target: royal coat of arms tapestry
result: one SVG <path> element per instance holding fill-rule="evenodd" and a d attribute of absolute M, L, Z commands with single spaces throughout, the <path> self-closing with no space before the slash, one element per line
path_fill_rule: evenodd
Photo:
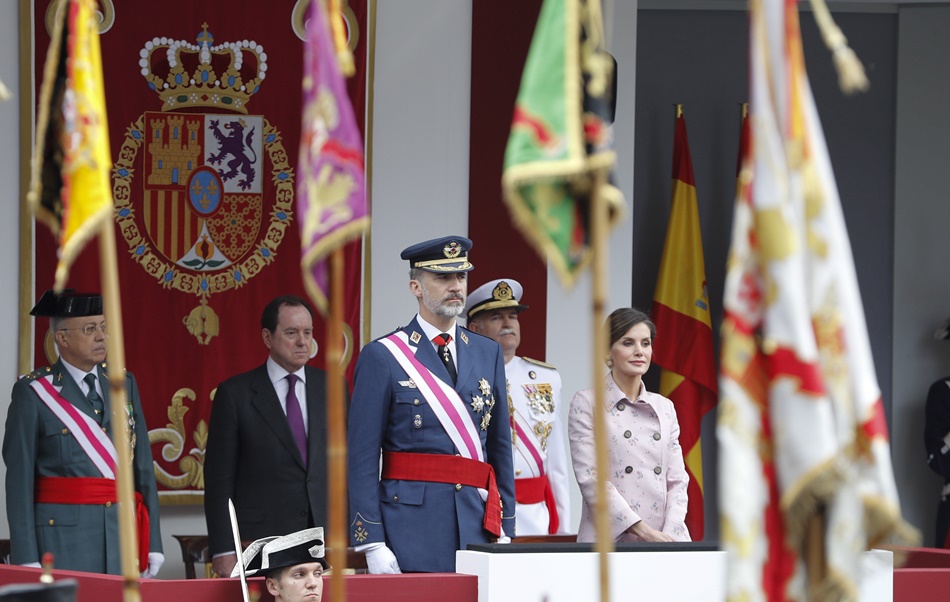
<path fill-rule="evenodd" d="M 203 463 L 208 421 L 215 389 L 223 379 L 263 364 L 268 354 L 261 338 L 260 314 L 269 299 L 286 293 L 308 298 L 301 278 L 299 225 L 294 203 L 301 118 L 302 80 L 307 0 L 266 3 L 252 0 L 166 0 L 158 3 L 100 0 L 100 38 L 113 163 L 112 178 L 127 368 L 137 376 L 148 424 L 160 495 L 165 503 L 200 503 L 204 484 Z M 346 82 L 361 132 L 365 105 L 366 0 L 350 0 L 341 4 L 358 72 Z M 359 342 L 361 295 L 361 247 L 358 240 L 345 248 L 346 280 L 344 319 L 347 373 L 350 379 Z M 37 228 L 35 243 L 35 299 L 53 284 L 56 245 L 48 231 Z M 82 291 L 98 291 L 100 279 L 97 245 L 88 245 L 73 265 L 67 286 Z M 35 0 L 36 82 L 42 82 L 43 58 L 50 39 L 51 1 Z M 46 365 L 56 358 L 45 320 L 37 320 L 35 365 Z M 315 311 L 314 366 L 325 367 L 319 347 L 324 341 L 324 319 Z"/>

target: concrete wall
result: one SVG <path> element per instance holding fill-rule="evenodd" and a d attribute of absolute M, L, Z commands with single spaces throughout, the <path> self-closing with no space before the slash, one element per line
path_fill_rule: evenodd
<path fill-rule="evenodd" d="M 19 183 L 20 179 L 19 151 L 20 129 L 19 88 L 20 62 L 18 27 L 18 2 L 0 2 L 0 79 L 14 96 L 10 99 L 0 103 L 0 196 L 0 210 L 4 217 L 0 221 L 0 281 L 0 307 L 6 319 L 0 321 L 0 380 L 3 384 L 2 389 L 8 390 L 17 376 L 17 347 L 18 329 L 17 308 L 18 272 L 18 221 L 20 197 Z M 9 538 L 9 526 L 4 518 L 0 523 L 0 537 Z M 0 490 L 0 506 L 5 517 L 5 486 Z M 0 405 L 0 419 L 5 423 L 7 403 L 3 401 Z M 0 464 L 0 479 L 5 483 L 6 466 Z"/>
<path fill-rule="evenodd" d="M 945 34 L 950 26 L 950 6 L 904 7 L 899 14 L 899 50 L 898 54 L 895 193 L 893 274 L 880 277 L 893 277 L 893 369 L 891 438 L 895 473 L 905 517 L 923 530 L 924 542 L 933 546 L 933 525 L 943 479 L 928 470 L 922 440 L 925 398 L 931 382 L 950 374 L 950 341 L 934 341 L 932 333 L 950 314 L 950 284 L 947 245 L 947 226 L 950 222 L 950 207 L 944 177 L 950 164 L 950 115 L 945 101 L 950 95 L 950 44 Z"/>

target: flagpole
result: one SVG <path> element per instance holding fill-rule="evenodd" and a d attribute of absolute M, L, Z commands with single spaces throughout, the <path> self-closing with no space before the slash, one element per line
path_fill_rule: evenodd
<path fill-rule="evenodd" d="M 605 397 L 605 391 L 599 378 L 603 371 L 603 356 L 608 346 L 605 330 L 603 326 L 605 310 L 607 263 L 607 204 L 601 196 L 602 187 L 606 181 L 606 173 L 602 170 L 597 170 L 594 175 L 593 188 L 591 195 L 592 286 L 592 321 L 593 333 L 592 372 L 595 384 L 594 388 L 593 421 L 595 445 L 596 487 L 596 507 L 594 512 L 596 533 L 595 550 L 599 556 L 600 602 L 610 602 L 609 579 L 609 553 L 614 552 L 614 542 L 611 534 L 607 503 L 607 479 L 608 465 L 605 417 L 603 412 Z"/>
<path fill-rule="evenodd" d="M 344 257 L 344 246 L 338 246 L 330 256 L 329 312 L 326 335 L 327 356 L 326 361 L 328 407 L 327 411 L 328 429 L 327 454 L 328 458 L 328 482 L 330 486 L 327 534 L 331 569 L 331 585 L 333 600 L 342 602 L 346 600 L 344 574 L 347 554 L 347 526 L 346 522 L 347 492 L 346 454 L 344 377 L 342 359 L 343 355 Z"/>
<path fill-rule="evenodd" d="M 130 449 L 129 426 L 127 404 L 124 341 L 113 220 L 103 220 L 99 235 L 99 248 L 102 289 L 105 314 L 108 318 L 109 334 L 106 338 L 108 379 L 110 392 L 113 440 L 117 455 L 117 474 L 118 520 L 120 545 L 121 573 L 124 578 L 122 599 L 126 602 L 140 602 L 137 538 L 135 524 L 134 492 Z"/>

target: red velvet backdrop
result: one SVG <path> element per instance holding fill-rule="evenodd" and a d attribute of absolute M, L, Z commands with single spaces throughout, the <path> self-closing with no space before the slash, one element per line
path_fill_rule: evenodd
<path fill-rule="evenodd" d="M 502 197 L 501 184 L 503 160 L 522 72 L 542 0 L 480 0 L 472 5 L 471 121 L 470 134 L 469 234 L 474 243 L 472 258 L 477 269 L 471 273 L 470 291 L 488 281 L 504 277 L 514 278 L 522 284 L 525 291 L 522 301 L 531 307 L 521 317 L 522 341 L 517 354 L 545 360 L 546 327 L 547 271 L 546 264 L 515 228 Z"/>
<path fill-rule="evenodd" d="M 302 38 L 306 0 L 261 3 L 255 0 L 166 0 L 150 2 L 100 0 L 107 28 L 101 39 L 116 202 L 117 243 L 127 368 L 137 376 L 150 432 L 160 492 L 166 501 L 199 502 L 204 483 L 203 460 L 213 391 L 222 379 L 262 364 L 266 357 L 259 326 L 261 310 L 271 298 L 285 293 L 307 297 L 301 280 L 299 226 L 293 202 L 301 113 Z M 213 45 L 254 41 L 266 51 L 266 76 L 247 102 L 247 116 L 222 104 L 163 111 L 163 102 L 142 75 L 143 61 L 163 78 L 169 69 L 164 48 L 144 58 L 146 42 L 180 40 L 194 45 L 204 26 L 214 38 Z M 244 117 L 247 129 L 255 127 L 258 190 L 225 190 L 217 212 L 201 214 L 200 207 L 189 203 L 189 175 L 226 146 L 215 142 L 210 130 L 217 119 L 225 135 L 232 131 L 223 126 Z M 358 73 L 347 82 L 361 130 L 365 111 L 366 0 L 349 0 L 345 12 L 352 34 L 359 36 L 355 54 Z M 346 251 L 347 271 L 344 318 L 350 331 L 347 356 L 350 378 L 359 341 L 361 245 L 351 242 Z M 167 147 L 173 144 L 175 123 L 183 135 L 191 123 L 201 147 L 185 165 L 179 155 L 160 156 L 162 149 L 148 143 L 162 120 L 168 124 L 163 135 Z M 36 298 L 53 283 L 55 243 L 47 228 L 36 228 Z M 84 291 L 101 290 L 97 243 L 90 243 L 72 270 L 68 286 Z M 36 77 L 40 82 L 50 35 L 46 25 L 48 0 L 35 1 Z M 48 364 L 48 322 L 37 320 L 36 366 Z M 158 161 L 181 165 L 179 173 L 163 184 L 146 183 L 147 176 L 162 168 Z M 256 77 L 258 57 L 245 44 L 241 74 L 244 83 Z M 225 56 L 212 59 L 218 77 L 222 79 L 230 59 Z M 315 317 L 315 339 L 323 346 L 324 321 Z M 193 56 L 181 60 L 191 74 L 198 62 Z M 231 155 L 215 168 L 219 177 L 226 172 Z M 319 351 L 312 363 L 322 367 L 323 356 Z M 202 243 L 202 223 L 210 230 Z M 231 189 L 242 175 L 231 178 Z"/>

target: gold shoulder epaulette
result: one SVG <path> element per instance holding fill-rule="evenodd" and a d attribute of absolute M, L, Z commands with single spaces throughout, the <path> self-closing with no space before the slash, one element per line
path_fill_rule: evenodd
<path fill-rule="evenodd" d="M 553 366 L 544 362 L 524 356 L 521 358 L 528 362 L 538 366 L 553 370 L 557 369 Z"/>

